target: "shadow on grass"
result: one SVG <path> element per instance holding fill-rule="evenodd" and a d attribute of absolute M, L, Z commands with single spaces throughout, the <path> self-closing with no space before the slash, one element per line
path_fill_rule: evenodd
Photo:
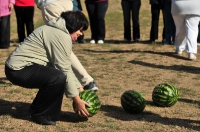
<path fill-rule="evenodd" d="M 125 110 L 121 107 L 109 105 L 102 105 L 101 110 L 102 111 L 106 112 L 105 115 L 109 117 L 114 118 L 118 120 L 127 121 L 138 120 L 136 121 L 149 122 L 160 123 L 164 125 L 170 125 L 174 126 L 185 127 L 185 128 L 199 131 L 200 129 L 200 121 L 198 120 L 183 119 L 175 118 L 162 117 L 158 114 L 153 113 L 149 111 L 143 111 L 142 113 L 138 114 L 130 114 L 124 111 Z"/>
<path fill-rule="evenodd" d="M 23 120 L 27 120 L 31 121 L 30 114 L 28 110 L 29 110 L 30 103 L 19 102 L 17 101 L 13 102 L 1 99 L 0 100 L 0 116 L 8 115 L 14 118 Z M 76 114 L 73 112 L 66 112 L 62 111 L 60 115 L 60 117 L 59 121 L 70 122 L 74 123 L 79 122 L 83 122 L 88 120 L 88 118 L 81 117 Z"/>
<path fill-rule="evenodd" d="M 200 101 L 193 100 L 184 98 L 179 98 L 178 101 L 187 103 L 191 104 L 195 104 L 198 105 L 199 109 L 200 107 Z"/>
<path fill-rule="evenodd" d="M 0 116 L 7 115 L 9 115 L 13 117 L 14 118 L 25 120 L 30 120 L 30 113 L 29 115 L 28 109 L 30 105 L 30 103 L 19 102 L 17 101 L 13 102 L 1 99 L 0 100 Z"/>
<path fill-rule="evenodd" d="M 140 61 L 135 60 L 129 61 L 128 62 L 130 63 L 139 65 L 149 67 L 168 70 L 180 71 L 184 71 L 190 73 L 196 74 L 200 74 L 200 68 L 198 67 L 191 66 L 179 65 L 166 66 L 164 65 L 157 65 L 150 63 Z"/>
<path fill-rule="evenodd" d="M 182 56 L 180 56 L 176 54 L 173 52 L 163 52 L 149 51 L 140 51 L 132 49 L 130 50 L 114 50 L 106 51 L 102 51 L 94 50 L 86 49 L 84 50 L 88 52 L 101 53 L 144 53 L 155 54 L 160 55 L 167 56 L 179 59 L 186 60 L 190 61 L 190 60 Z"/>
<path fill-rule="evenodd" d="M 88 120 L 88 118 L 86 117 L 81 117 L 76 114 L 77 113 L 71 112 L 65 112 L 63 111 L 62 110 L 61 115 L 59 120 L 61 121 L 75 123 L 80 122 L 84 122 Z"/>

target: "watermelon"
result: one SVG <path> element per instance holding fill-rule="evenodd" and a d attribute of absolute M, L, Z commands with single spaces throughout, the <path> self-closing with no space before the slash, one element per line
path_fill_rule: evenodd
<path fill-rule="evenodd" d="M 98 96 L 93 90 L 85 90 L 79 93 L 80 99 L 81 99 L 88 103 L 89 105 L 90 103 L 90 107 L 86 107 L 86 108 L 88 112 L 90 117 L 98 113 L 100 109 L 101 106 L 99 97 Z M 73 108 L 75 108 L 75 105 L 73 101 Z"/>
<path fill-rule="evenodd" d="M 169 107 L 174 105 L 178 100 L 178 91 L 173 85 L 166 83 L 160 83 L 162 84 L 158 84 L 154 89 L 152 93 L 152 99 L 155 104 L 155 105 L 163 107 Z"/>
<path fill-rule="evenodd" d="M 122 94 L 121 99 L 121 104 L 124 110 L 129 113 L 134 114 L 141 113 L 144 109 L 146 105 L 146 101 L 144 97 L 141 93 L 134 90 L 129 90 L 127 91 L 126 91 Z"/>

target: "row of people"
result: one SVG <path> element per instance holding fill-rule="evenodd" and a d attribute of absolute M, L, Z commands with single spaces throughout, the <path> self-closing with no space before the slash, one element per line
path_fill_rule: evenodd
<path fill-rule="evenodd" d="M 0 33 L 1 37 L 0 36 L 1 43 L 0 48 L 8 48 L 10 44 L 9 42 L 10 36 L 9 29 L 10 31 L 10 16 L 11 10 L 14 3 L 14 8 L 16 13 L 17 23 L 17 29 L 19 41 L 22 42 L 26 37 L 25 33 L 25 29 L 24 25 L 26 25 L 27 37 L 34 29 L 33 19 L 34 13 L 34 0 L 27 1 L 21 0 L 13 0 L 9 2 L 11 3 L 5 1 L 1 2 L 2 6 L 1 11 L 1 19 L 0 24 L 2 28 Z M 173 44 L 175 40 L 175 35 L 176 29 L 173 17 L 171 11 L 172 1 L 170 0 L 150 0 L 151 8 L 151 19 L 150 42 L 154 42 L 158 37 L 158 28 L 160 12 L 162 10 L 163 16 L 164 28 L 163 26 L 162 39 L 164 44 Z M 100 43 L 100 44 L 104 43 L 105 35 L 106 31 L 105 26 L 105 20 L 104 20 L 108 6 L 108 0 L 106 0 L 99 2 L 101 0 L 85 0 L 86 7 L 88 14 L 90 22 L 91 32 L 91 39 L 90 43 Z M 134 42 L 139 42 L 140 38 L 140 32 L 139 13 L 141 4 L 141 0 L 131 0 L 133 1 L 126 0 L 122 0 L 121 3 L 123 13 L 124 27 L 124 42 L 130 42 L 133 37 Z M 81 4 L 80 0 L 72 0 L 75 8 L 72 10 L 82 10 Z M 78 43 L 85 43 L 84 39 L 84 35 L 78 38 Z M 131 26 L 130 20 L 131 18 L 131 12 L 132 14 L 132 29 Z M 7 9 L 7 13 L 3 12 L 3 9 Z M 3 5 L 8 7 L 7 8 L 3 8 Z M 131 28 L 132 30 L 133 35 L 131 35 Z M 97 26 L 97 31 L 96 29 Z"/>

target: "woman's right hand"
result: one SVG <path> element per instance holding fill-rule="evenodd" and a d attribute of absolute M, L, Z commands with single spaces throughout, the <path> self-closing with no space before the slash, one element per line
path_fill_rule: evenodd
<path fill-rule="evenodd" d="M 73 101 L 75 105 L 74 111 L 80 116 L 88 117 L 89 115 L 89 114 L 86 108 L 85 109 L 86 106 L 89 107 L 91 106 L 86 102 L 82 100 L 81 100 L 79 96 L 75 96 L 77 97 L 73 97 Z"/>

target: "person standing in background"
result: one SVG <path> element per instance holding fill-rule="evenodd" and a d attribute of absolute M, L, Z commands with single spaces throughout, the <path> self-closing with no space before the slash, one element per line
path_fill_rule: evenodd
<path fill-rule="evenodd" d="M 10 16 L 13 9 L 13 5 L 15 4 L 15 0 L 0 0 L 0 48 L 5 49 L 10 47 Z"/>
<path fill-rule="evenodd" d="M 200 4 L 200 0 L 172 0 L 172 8 L 171 10 L 174 21 L 175 22 L 176 30 L 175 44 L 176 50 L 175 52 L 180 55 L 182 54 L 185 49 L 188 54 L 188 58 L 191 60 L 196 60 L 196 56 L 195 55 L 197 52 L 197 38 L 199 30 L 198 27 L 200 19 L 200 10 L 199 6 Z"/>
<path fill-rule="evenodd" d="M 175 25 L 171 12 L 171 0 L 163 0 L 163 8 L 164 22 L 164 26 L 165 28 L 164 33 L 165 31 L 164 35 L 165 35 L 164 37 L 165 39 L 163 43 L 166 44 L 173 44 L 175 39 Z"/>
<path fill-rule="evenodd" d="M 85 0 L 86 8 L 86 9 L 88 13 L 90 23 L 91 35 L 91 39 L 90 43 L 95 44 L 97 42 L 99 44 L 103 44 L 104 42 L 106 32 L 105 19 L 106 12 L 108 8 L 108 0 Z"/>
<path fill-rule="evenodd" d="M 131 24 L 130 22 L 132 17 L 132 24 L 133 38 L 134 42 L 139 42 L 140 40 L 140 31 L 139 16 L 139 12 L 141 4 L 141 0 L 122 0 L 121 3 L 123 13 L 124 21 L 124 42 L 130 42 L 131 40 Z M 132 16 L 131 14 L 132 12 Z"/>
<path fill-rule="evenodd" d="M 198 34 L 197 42 L 200 43 L 200 23 L 199 21 L 198 30 L 199 31 Z"/>
<path fill-rule="evenodd" d="M 151 23 L 150 36 L 150 40 L 148 41 L 152 42 L 150 43 L 155 42 L 156 39 L 158 39 L 158 33 L 159 25 L 159 21 L 160 11 L 163 10 L 163 1 L 161 0 L 150 0 L 151 10 Z M 162 33 L 162 41 L 164 41 L 165 37 L 164 39 L 165 34 L 164 36 L 165 31 L 165 27 L 164 26 Z M 163 21 L 164 23 L 164 19 L 165 19 L 163 14 Z"/>
<path fill-rule="evenodd" d="M 34 24 L 33 20 L 34 14 L 34 0 L 15 0 L 16 2 L 14 7 L 16 15 L 17 23 L 17 29 L 19 42 L 22 42 L 26 37 L 27 36 L 34 30 Z M 26 28 L 26 35 L 25 32 L 25 26 Z"/>
<path fill-rule="evenodd" d="M 76 11 L 82 11 L 82 6 L 80 0 L 73 0 L 73 10 Z M 79 36 L 77 40 L 79 44 L 80 43 L 86 43 L 86 41 L 84 39 L 84 34 L 82 31 L 83 35 Z"/>

